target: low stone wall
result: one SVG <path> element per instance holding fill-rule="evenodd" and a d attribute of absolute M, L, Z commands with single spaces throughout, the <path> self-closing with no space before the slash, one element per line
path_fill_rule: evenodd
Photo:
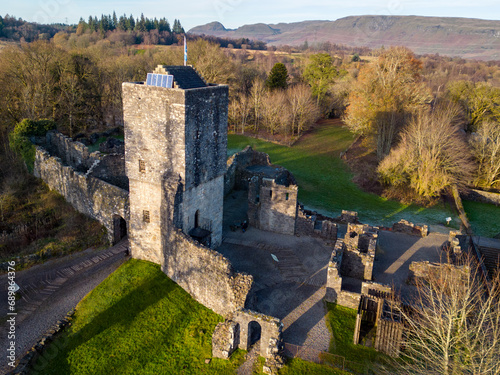
<path fill-rule="evenodd" d="M 361 298 L 361 294 L 342 290 L 338 296 L 337 300 L 337 304 L 346 307 L 354 309 L 358 309 Z"/>
<path fill-rule="evenodd" d="M 215 358 L 228 359 L 235 350 L 239 347 L 240 339 L 240 325 L 232 320 L 226 320 L 226 321 L 219 323 L 214 330 L 212 337 L 212 356 Z"/>
<path fill-rule="evenodd" d="M 267 166 L 271 165 L 269 155 L 263 152 L 254 151 L 249 145 L 245 149 L 231 156 L 227 161 L 227 167 L 224 184 L 224 195 L 227 195 L 232 189 L 248 189 L 248 183 L 251 176 L 246 173 L 246 168 L 253 165 L 258 165 Z"/>
<path fill-rule="evenodd" d="M 250 310 L 246 309 L 237 310 L 228 320 L 217 325 L 212 336 L 212 353 L 213 357 L 226 359 L 238 348 L 245 350 L 249 350 L 252 344 L 251 340 L 255 329 L 260 330 L 259 355 L 267 359 L 263 371 L 267 374 L 278 374 L 278 370 L 282 367 L 284 363 L 279 353 L 283 346 L 282 333 L 283 324 L 279 319 Z"/>
<path fill-rule="evenodd" d="M 296 230 L 295 234 L 300 235 L 304 235 L 315 236 L 334 241 L 337 239 L 338 227 L 333 218 L 327 217 L 305 209 L 302 205 L 299 204 L 296 219 Z"/>
<path fill-rule="evenodd" d="M 440 263 L 425 261 L 415 261 L 410 264 L 409 268 L 410 272 L 409 274 L 408 281 L 414 283 L 418 279 L 424 279 L 430 276 L 437 277 L 451 277 L 457 279 L 464 278 L 464 283 L 469 273 L 469 269 L 466 265 L 462 266 L 456 266 L 452 264 Z"/>
<path fill-rule="evenodd" d="M 48 148 L 52 154 L 60 158 L 63 165 L 71 166 L 78 170 L 85 171 L 89 169 L 98 157 L 99 152 L 90 153 L 87 147 L 82 142 L 74 141 L 70 138 L 56 131 L 51 131 L 46 134 L 44 147 Z"/>
<path fill-rule="evenodd" d="M 366 281 L 368 282 L 363 282 L 362 285 L 361 294 L 366 295 L 367 295 L 379 298 L 386 298 L 391 295 L 392 295 L 392 290 L 391 286 L 386 285 L 370 281 Z"/>
<path fill-rule="evenodd" d="M 475 189 L 471 189 L 465 193 L 462 193 L 462 199 L 485 203 L 492 204 L 499 206 L 500 204 L 500 193 L 489 192 Z"/>
<path fill-rule="evenodd" d="M 229 317 L 234 311 L 244 308 L 247 295 L 253 283 L 253 277 L 247 274 L 234 272 L 230 261 L 221 254 L 204 246 L 186 235 L 180 229 L 173 229 L 165 234 L 165 243 L 162 266 L 162 270 L 169 277 L 176 282 L 199 302 L 222 316 Z M 139 254 L 133 255 L 140 258 Z"/>
<path fill-rule="evenodd" d="M 342 263 L 343 249 L 343 241 L 339 239 L 336 241 L 334 249 L 332 252 L 327 271 L 327 278 L 326 287 L 325 300 L 329 302 L 336 302 L 339 295 L 341 291 L 342 282 L 342 278 L 340 272 L 340 268 Z"/>
<path fill-rule="evenodd" d="M 339 218 L 338 217 L 339 221 L 340 221 L 344 223 L 359 223 L 358 215 L 359 214 L 355 211 L 342 210 L 342 212 Z"/>
<path fill-rule="evenodd" d="M 110 242 L 113 242 L 114 224 L 114 217 L 119 216 L 128 222 L 129 216 L 129 209 L 128 192 L 125 190 L 94 177 L 76 171 L 70 166 L 63 165 L 60 158 L 51 156 L 47 151 L 40 147 L 36 147 L 36 156 L 34 166 L 34 175 L 44 180 L 50 188 L 58 192 L 78 211 L 101 222 L 107 229 Z"/>
<path fill-rule="evenodd" d="M 100 179 L 128 191 L 129 185 L 125 170 L 125 162 L 123 153 L 103 154 L 98 151 L 90 153 L 87 147 L 83 143 L 76 141 L 56 131 L 50 131 L 46 136 L 40 146 L 48 151 L 50 155 L 58 157 L 63 165 L 73 167 L 75 170 Z"/>
<path fill-rule="evenodd" d="M 402 219 L 398 222 L 393 224 L 392 229 L 395 232 L 399 232 L 411 235 L 415 235 L 423 237 L 427 237 L 429 230 L 427 225 L 421 225 L 423 226 L 416 225 L 404 219 Z"/>

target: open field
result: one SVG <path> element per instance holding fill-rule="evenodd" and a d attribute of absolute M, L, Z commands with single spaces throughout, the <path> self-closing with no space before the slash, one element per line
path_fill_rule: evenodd
<path fill-rule="evenodd" d="M 454 220 L 452 226 L 459 227 L 458 217 L 453 213 L 451 208 L 442 204 L 429 208 L 412 205 L 404 205 L 361 190 L 351 181 L 352 175 L 345 164 L 340 158 L 340 153 L 348 147 L 354 139 L 352 133 L 337 120 L 330 120 L 324 122 L 308 134 L 304 135 L 293 147 L 287 147 L 240 135 L 228 135 L 228 153 L 234 153 L 249 145 L 260 151 L 268 153 L 273 163 L 287 168 L 294 174 L 299 186 L 299 199 L 306 207 L 331 216 L 339 216 L 342 209 L 358 211 L 361 222 L 377 225 L 389 226 L 403 218 L 416 223 L 422 223 L 436 226 L 440 229 L 447 230 L 444 225 L 446 216 L 452 216 Z"/>

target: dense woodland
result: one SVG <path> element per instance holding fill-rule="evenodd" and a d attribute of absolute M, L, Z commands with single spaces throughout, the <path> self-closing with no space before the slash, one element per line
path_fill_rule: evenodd
<path fill-rule="evenodd" d="M 363 162 L 370 163 L 371 179 L 383 188 L 382 194 L 404 200 L 431 203 L 452 186 L 472 186 L 494 190 L 500 188 L 500 62 L 473 61 L 436 55 L 416 56 L 405 48 L 384 48 L 377 50 L 354 48 L 328 43 L 268 49 L 260 42 L 199 37 L 188 34 L 188 61 L 210 82 L 228 84 L 230 89 L 229 126 L 233 132 L 251 134 L 288 144 L 293 143 L 320 118 L 340 117 L 352 131 L 361 135 L 360 142 L 370 156 Z M 77 25 L 35 25 L 7 16 L 0 20 L 1 36 L 20 42 L 4 46 L 0 51 L 0 135 L 1 149 L 0 170 L 2 230 L 11 230 L 8 223 L 24 221 L 16 216 L 16 207 L 29 195 L 33 180 L 25 176 L 25 165 L 9 144 L 9 133 L 24 119 L 53 121 L 59 130 L 73 137 L 81 133 L 91 133 L 122 125 L 121 83 L 127 81 L 142 81 L 158 64 L 179 65 L 183 63 L 183 30 L 180 21 L 174 20 L 172 27 L 165 18 L 159 20 L 114 15 L 88 18 Z M 32 202 L 49 199 L 43 188 Z"/>

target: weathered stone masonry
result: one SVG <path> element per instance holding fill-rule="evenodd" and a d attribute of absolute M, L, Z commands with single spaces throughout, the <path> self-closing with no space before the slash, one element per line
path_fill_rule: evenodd
<path fill-rule="evenodd" d="M 110 184 L 100 179 L 75 170 L 74 168 L 63 164 L 60 158 L 50 155 L 48 151 L 40 147 L 36 147 L 36 155 L 34 169 L 34 174 L 45 181 L 50 188 L 60 193 L 78 211 L 101 222 L 107 229 L 110 242 L 115 240 L 114 235 L 117 223 L 117 218 L 128 220 L 129 215 L 128 192 L 121 188 Z"/>
<path fill-rule="evenodd" d="M 156 72 L 173 74 L 176 84 L 174 88 L 149 86 L 142 83 L 123 83 L 123 99 L 125 135 L 125 164 L 130 187 L 130 209 L 129 238 L 132 255 L 136 258 L 149 260 L 161 264 L 163 271 L 193 296 L 198 301 L 221 315 L 226 316 L 243 307 L 252 283 L 252 276 L 234 272 L 229 261 L 220 254 L 201 244 L 216 248 L 222 241 L 222 227 L 224 180 L 226 163 L 228 87 L 223 85 L 206 85 L 191 67 L 159 67 Z"/>

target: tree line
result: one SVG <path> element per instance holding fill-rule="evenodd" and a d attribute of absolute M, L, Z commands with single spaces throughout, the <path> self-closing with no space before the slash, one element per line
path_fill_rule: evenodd
<path fill-rule="evenodd" d="M 360 69 L 358 77 L 351 88 L 344 120 L 351 130 L 366 137 L 371 143 L 376 152 L 378 163 L 378 177 L 388 188 L 388 193 L 397 197 L 410 194 L 410 200 L 433 201 L 452 187 L 465 187 L 472 186 L 488 189 L 500 189 L 500 88 L 487 83 L 468 80 L 449 81 L 444 86 L 433 92 L 424 79 L 422 62 L 408 48 L 394 47 L 383 52 L 376 60 Z"/>
<path fill-rule="evenodd" d="M 450 184 L 472 185 L 488 189 L 499 188 L 498 120 L 500 71 L 497 64 L 453 59 L 436 56 L 418 57 L 405 48 L 393 48 L 370 52 L 370 56 L 348 55 L 311 49 L 299 54 L 280 51 L 254 51 L 247 49 L 228 49 L 203 38 L 188 35 L 188 60 L 208 81 L 227 84 L 230 88 L 229 123 L 235 131 L 277 136 L 287 144 L 298 138 L 320 117 L 342 117 L 351 130 L 362 135 L 376 152 L 378 161 L 377 178 L 387 186 L 386 193 L 390 196 L 410 187 L 415 194 L 411 199 L 435 200 Z M 142 80 L 157 64 L 182 65 L 182 46 L 159 47 L 144 49 L 129 46 L 116 36 L 120 33 L 130 35 L 136 31 L 108 31 L 106 39 L 101 32 L 89 30 L 81 34 L 60 32 L 50 41 L 39 41 L 5 48 L 0 55 L 0 81 L 5 93 L 0 99 L 0 119 L 4 141 L 7 131 L 23 119 L 51 119 L 58 123 L 59 128 L 71 136 L 103 127 L 121 125 L 121 82 Z M 460 158 L 453 159 L 452 150 L 459 150 Z"/>

